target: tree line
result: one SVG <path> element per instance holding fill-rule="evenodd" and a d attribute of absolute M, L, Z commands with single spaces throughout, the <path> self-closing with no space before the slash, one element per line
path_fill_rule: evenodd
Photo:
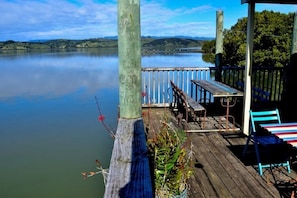
<path fill-rule="evenodd" d="M 288 64 L 290 58 L 292 42 L 294 18 L 294 13 L 284 14 L 279 12 L 267 11 L 255 12 L 254 31 L 254 36 L 253 40 L 254 44 L 253 53 L 253 61 L 252 65 L 257 66 L 261 66 L 282 67 Z M 226 28 L 223 33 L 223 59 L 222 61 L 224 66 L 245 66 L 246 55 L 247 29 L 247 17 L 238 20 L 238 22 L 228 30 Z M 215 52 L 215 40 L 211 40 L 203 43 L 202 50 L 205 52 L 209 53 L 208 58 L 214 62 Z"/>
<path fill-rule="evenodd" d="M 23 42 L 18 42 L 10 40 L 4 42 L 0 42 L 0 50 L 27 50 L 50 49 L 60 49 L 83 48 L 114 48 L 118 47 L 118 43 L 117 38 L 93 38 L 95 39 L 75 40 L 61 39 L 41 41 Z M 169 49 L 187 48 L 196 47 L 201 47 L 204 41 L 206 40 L 202 40 L 190 38 L 162 38 L 146 37 L 142 37 L 141 40 L 142 48 L 149 49 L 160 49 L 164 50 Z"/>

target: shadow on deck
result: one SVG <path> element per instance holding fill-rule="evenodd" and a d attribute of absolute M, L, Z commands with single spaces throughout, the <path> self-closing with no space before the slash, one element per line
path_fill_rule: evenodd
<path fill-rule="evenodd" d="M 295 189 L 297 164 L 295 159 L 292 158 L 292 172 L 288 173 L 286 169 L 281 167 L 265 170 L 262 177 L 258 173 L 255 158 L 252 152 L 254 148 L 249 149 L 250 153 L 244 158 L 242 158 L 242 153 L 246 140 L 246 136 L 242 134 L 238 126 L 232 126 L 233 130 L 222 131 L 222 126 L 219 125 L 220 121 L 218 117 L 207 117 L 208 128 L 201 129 L 200 122 L 192 122 L 187 125 L 181 125 L 189 132 L 188 135 L 194 146 L 193 150 L 195 155 L 195 163 L 194 174 L 189 182 L 190 189 L 189 192 L 189 197 L 223 197 L 221 198 L 230 197 L 291 197 L 293 190 Z M 176 118 L 169 109 L 163 108 L 157 109 L 153 108 L 144 110 L 144 119 L 146 126 L 149 122 L 150 131 L 154 130 L 158 130 L 159 124 L 163 116 L 169 116 L 172 123 L 179 128 Z"/>

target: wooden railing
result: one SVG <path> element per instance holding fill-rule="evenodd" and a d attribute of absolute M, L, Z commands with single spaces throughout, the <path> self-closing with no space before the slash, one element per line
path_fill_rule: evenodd
<path fill-rule="evenodd" d="M 195 79 L 211 79 L 211 75 L 210 71 L 211 71 L 209 67 L 202 68 L 178 67 L 174 67 L 172 68 L 142 68 L 142 88 L 143 96 L 143 100 L 142 102 L 143 106 L 161 106 L 168 105 L 172 100 L 172 93 L 170 85 L 171 80 L 185 92 L 189 95 L 190 89 L 190 80 Z"/>
<path fill-rule="evenodd" d="M 143 99 L 143 106 L 161 106 L 168 105 L 172 100 L 172 95 L 170 87 L 170 79 L 185 92 L 190 95 L 190 81 L 193 79 L 215 79 L 215 72 L 217 72 L 217 68 L 213 67 L 170 67 L 166 68 L 142 68 L 142 85 Z M 253 103 L 274 102 L 280 102 L 283 89 L 283 76 L 284 72 L 283 68 L 263 67 L 253 67 L 252 72 L 252 99 Z M 222 67 L 221 76 L 222 82 L 243 91 L 245 67 Z"/>
<path fill-rule="evenodd" d="M 253 102 L 280 102 L 283 90 L 283 80 L 284 70 L 283 68 L 265 67 L 253 67 L 252 72 L 252 94 Z M 245 67 L 223 67 L 222 74 L 222 82 L 243 91 L 244 77 Z M 263 101 L 260 101 L 261 93 L 265 97 Z"/>

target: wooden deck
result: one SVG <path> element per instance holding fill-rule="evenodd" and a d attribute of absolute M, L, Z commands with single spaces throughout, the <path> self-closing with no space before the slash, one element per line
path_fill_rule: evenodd
<path fill-rule="evenodd" d="M 292 159 L 292 172 L 288 173 L 283 167 L 265 170 L 263 176 L 258 175 L 256 164 L 252 153 L 243 159 L 241 156 L 246 140 L 246 136 L 242 134 L 239 128 L 234 126 L 235 130 L 222 131 L 220 125 L 220 120 L 215 117 L 208 117 L 207 120 L 208 125 L 213 127 L 202 130 L 199 122 L 194 122 L 187 125 L 188 135 L 194 145 L 195 161 L 194 173 L 189 182 L 189 190 L 188 194 L 190 198 L 205 197 L 220 197 L 224 198 L 228 197 L 266 197 L 290 197 L 294 188 L 293 184 L 297 176 L 295 171 L 297 167 L 294 159 Z M 157 109 L 144 109 L 144 121 L 146 126 L 149 127 L 149 131 L 157 130 L 162 116 L 169 116 L 172 123 L 177 127 L 178 122 L 172 112 L 165 108 Z"/>

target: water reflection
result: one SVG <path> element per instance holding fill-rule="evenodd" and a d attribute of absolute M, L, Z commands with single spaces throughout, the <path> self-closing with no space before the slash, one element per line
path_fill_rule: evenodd
<path fill-rule="evenodd" d="M 11 58 L 11 56 L 1 58 L 1 68 L 0 77 L 1 81 L 0 88 L 0 99 L 19 96 L 25 97 L 32 96 L 38 96 L 55 97 L 71 93 L 82 88 L 88 93 L 92 93 L 101 88 L 116 88 L 118 85 L 118 60 L 116 56 L 104 56 L 100 57 L 96 56 L 85 56 L 81 54 L 64 56 L 56 56 L 56 54 L 45 55 L 37 54 L 29 56 L 23 56 Z"/>
<path fill-rule="evenodd" d="M 111 49 L 103 52 L 98 49 L 92 49 L 90 50 L 82 50 L 67 52 L 52 52 L 46 51 L 42 53 L 38 52 L 33 53 L 23 52 L 23 54 L 6 54 L 1 57 L 0 77 L 1 81 L 0 88 L 0 99 L 19 96 L 26 97 L 36 96 L 55 97 L 71 93 L 82 88 L 87 93 L 93 93 L 97 90 L 103 88 L 114 88 L 118 87 L 118 59 L 116 49 Z M 189 67 L 198 66 L 203 67 L 212 65 L 202 61 L 202 54 L 192 53 L 182 53 L 178 54 L 164 55 L 159 54 L 152 56 L 143 56 L 142 61 L 143 67 Z"/>
<path fill-rule="evenodd" d="M 117 125 L 118 89 L 118 60 L 117 51 L 75 50 L 73 51 L 56 51 L 5 53 L 0 54 L 0 133 L 0 197 L 10 198 L 23 197 L 37 198 L 68 197 L 76 198 L 87 197 L 102 197 L 104 192 L 103 180 L 100 175 L 84 180 L 79 172 L 96 170 L 95 160 L 99 159 L 104 166 L 108 167 L 113 144 L 113 140 L 98 121 L 98 111 L 94 96 L 97 96 L 100 107 L 106 118 L 105 122 L 115 130 Z M 143 67 L 174 66 L 191 66 L 206 65 L 202 60 L 199 54 L 187 54 L 165 55 L 158 54 L 153 56 L 146 56 L 142 58 Z"/>

